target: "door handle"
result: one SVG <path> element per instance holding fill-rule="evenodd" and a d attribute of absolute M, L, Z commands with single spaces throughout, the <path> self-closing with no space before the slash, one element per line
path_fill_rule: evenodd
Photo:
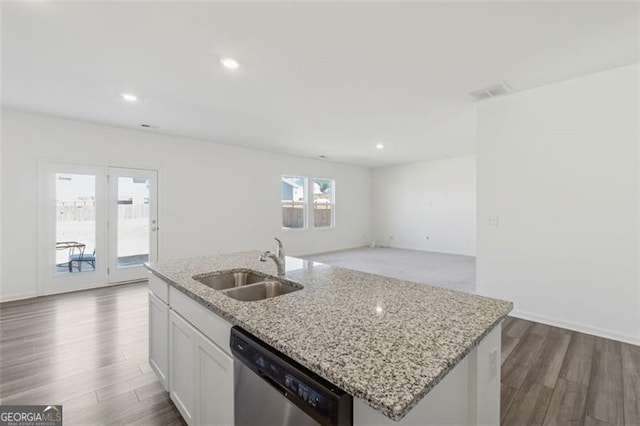
<path fill-rule="evenodd" d="M 151 229 L 151 231 L 157 231 L 158 229 L 158 227 L 154 226 L 152 226 Z"/>

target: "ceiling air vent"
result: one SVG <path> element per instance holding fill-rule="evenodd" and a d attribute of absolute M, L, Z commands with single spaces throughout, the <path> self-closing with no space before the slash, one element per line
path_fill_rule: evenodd
<path fill-rule="evenodd" d="M 471 92 L 470 91 L 470 95 L 476 100 L 480 100 L 494 97 L 502 95 L 511 92 L 510 86 L 505 82 L 503 83 L 485 87 Z"/>

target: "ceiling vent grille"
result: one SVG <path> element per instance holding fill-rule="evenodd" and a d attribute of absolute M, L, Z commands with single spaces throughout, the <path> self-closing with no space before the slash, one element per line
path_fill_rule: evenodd
<path fill-rule="evenodd" d="M 511 90 L 510 86 L 505 82 L 498 84 L 489 86 L 470 92 L 471 97 L 472 97 L 476 100 L 481 100 L 498 96 L 506 94 L 512 91 Z"/>

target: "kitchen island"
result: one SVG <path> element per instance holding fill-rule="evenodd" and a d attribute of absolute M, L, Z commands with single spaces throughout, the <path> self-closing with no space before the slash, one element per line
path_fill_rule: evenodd
<path fill-rule="evenodd" d="M 499 424 L 500 360 L 500 324 L 513 307 L 510 302 L 384 277 L 290 257 L 286 257 L 286 279 L 301 285 L 304 289 L 280 296 L 252 302 L 236 300 L 193 279 L 193 277 L 233 270 L 249 270 L 275 275 L 275 264 L 258 262 L 259 251 L 151 263 L 146 265 L 154 275 L 150 281 L 150 362 L 188 423 L 205 424 L 205 402 L 198 404 L 198 394 L 207 383 L 193 385 L 182 377 L 190 371 L 177 371 L 192 354 L 184 352 L 186 347 L 204 339 L 215 346 L 212 358 L 225 356 L 226 364 L 217 359 L 216 366 L 229 365 L 229 328 L 236 324 L 264 342 L 350 394 L 354 397 L 354 424 Z M 233 390 L 214 390 L 228 393 L 217 398 L 233 406 Z M 232 381 L 228 368 L 223 368 L 227 382 Z M 233 423 L 231 412 L 222 423 Z M 189 334 L 184 332 L 186 325 L 195 329 Z"/>

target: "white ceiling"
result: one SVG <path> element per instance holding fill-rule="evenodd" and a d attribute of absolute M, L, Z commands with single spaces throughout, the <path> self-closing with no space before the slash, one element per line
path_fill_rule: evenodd
<path fill-rule="evenodd" d="M 474 152 L 475 106 L 467 92 L 506 80 L 514 92 L 639 61 L 638 3 L 586 2 L 551 3 L 533 2 L 323 3 L 91 2 L 2 3 L 2 104 L 8 107 L 141 129 L 141 122 L 159 127 L 155 131 L 312 157 L 326 155 L 332 160 L 372 166 L 470 154 Z M 222 56 L 235 57 L 242 65 L 235 73 L 221 67 L 219 61 Z M 120 99 L 120 92 L 136 93 L 141 100 L 133 105 Z M 379 141 L 386 145 L 381 152 L 373 147 Z"/>

